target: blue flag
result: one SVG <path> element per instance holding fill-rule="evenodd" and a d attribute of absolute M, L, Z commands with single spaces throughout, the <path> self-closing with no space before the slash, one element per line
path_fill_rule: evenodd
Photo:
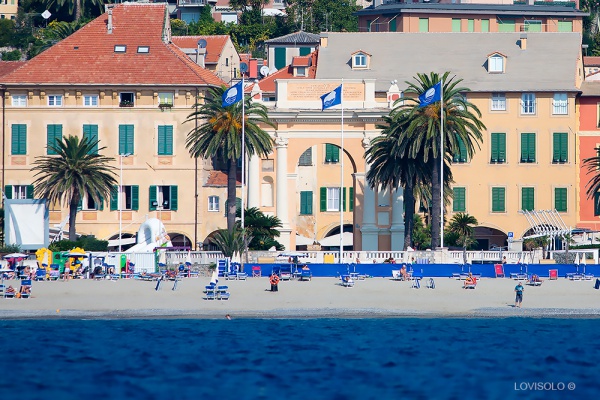
<path fill-rule="evenodd" d="M 341 104 L 342 98 L 342 84 L 332 91 L 321 96 L 322 104 L 322 110 L 324 110 L 339 104 Z"/>
<path fill-rule="evenodd" d="M 439 101 L 441 101 L 441 95 L 442 89 L 441 82 L 439 82 L 433 86 L 419 96 L 420 103 L 419 107 L 424 107 Z"/>
<path fill-rule="evenodd" d="M 222 96 L 222 106 L 227 107 L 232 105 L 242 100 L 243 96 L 243 92 L 242 81 L 226 90 Z"/>

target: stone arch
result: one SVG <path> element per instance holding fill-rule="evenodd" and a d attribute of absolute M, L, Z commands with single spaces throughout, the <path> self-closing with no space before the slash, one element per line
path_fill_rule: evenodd
<path fill-rule="evenodd" d="M 185 234 L 176 232 L 168 232 L 169 237 L 173 247 L 183 247 L 194 248 L 194 244 L 192 240 Z"/>
<path fill-rule="evenodd" d="M 484 224 L 478 226 L 474 228 L 474 236 L 478 243 L 475 246 L 475 250 L 488 250 L 492 248 L 503 247 L 508 247 L 508 235 L 502 230 L 497 227 L 491 226 L 487 226 Z"/>

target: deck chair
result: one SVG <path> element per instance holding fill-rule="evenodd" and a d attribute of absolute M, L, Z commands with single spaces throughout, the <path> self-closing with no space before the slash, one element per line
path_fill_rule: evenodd
<path fill-rule="evenodd" d="M 403 280 L 401 274 L 400 275 L 400 270 L 392 270 L 392 280 Z"/>
<path fill-rule="evenodd" d="M 532 286 L 541 286 L 543 281 L 537 276 L 537 275 L 533 274 L 529 276 L 527 281 L 527 285 Z"/>
<path fill-rule="evenodd" d="M 435 282 L 433 278 L 429 278 L 429 280 L 427 282 L 426 287 L 431 289 L 435 289 Z"/>
<path fill-rule="evenodd" d="M 24 279 L 26 280 L 21 280 L 21 283 L 19 291 L 20 298 L 29 298 L 31 294 L 31 291 L 32 283 L 31 279 Z"/>
<path fill-rule="evenodd" d="M 228 286 L 218 286 L 216 291 L 218 300 L 228 300 L 230 296 L 230 294 L 228 291 Z"/>
<path fill-rule="evenodd" d="M 552 280 L 557 280 L 558 278 L 558 269 L 552 269 L 550 270 L 549 271 L 549 279 Z"/>
<path fill-rule="evenodd" d="M 216 286 L 214 285 L 207 285 L 209 286 L 205 286 L 205 290 L 204 291 L 205 294 L 203 298 L 206 300 L 215 300 L 217 292 L 216 291 Z"/>
<path fill-rule="evenodd" d="M 495 264 L 494 266 L 495 270 L 496 278 L 501 277 L 505 277 L 504 269 L 503 264 Z"/>
<path fill-rule="evenodd" d="M 261 277 L 261 267 L 259 266 L 253 266 L 252 269 L 252 277 Z"/>
<path fill-rule="evenodd" d="M 471 283 L 465 283 L 463 287 L 466 289 L 475 289 L 478 281 L 476 277 L 473 277 L 473 282 Z"/>
<path fill-rule="evenodd" d="M 12 286 L 8 286 L 3 288 L 3 297 L 6 298 L 14 298 L 16 293 L 16 291 Z"/>
<path fill-rule="evenodd" d="M 420 288 L 420 278 L 416 277 L 412 280 L 411 288 L 421 289 Z"/>
<path fill-rule="evenodd" d="M 350 276 L 351 275 L 342 275 L 341 278 L 341 285 L 345 287 L 353 287 L 355 282 L 354 281 Z"/>
<path fill-rule="evenodd" d="M 312 274 L 310 270 L 308 269 L 302 269 L 301 272 L 300 279 L 299 279 L 300 281 L 307 280 L 311 280 L 312 278 Z"/>

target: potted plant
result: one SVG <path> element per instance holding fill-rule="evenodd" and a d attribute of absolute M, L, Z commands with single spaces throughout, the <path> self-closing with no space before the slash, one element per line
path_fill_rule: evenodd
<path fill-rule="evenodd" d="M 124 100 L 119 103 L 119 107 L 133 107 L 134 105 L 135 104 L 131 101 L 127 100 Z"/>
<path fill-rule="evenodd" d="M 171 109 L 173 106 L 173 104 L 169 103 L 159 103 L 158 107 L 163 111 L 166 109 Z"/>

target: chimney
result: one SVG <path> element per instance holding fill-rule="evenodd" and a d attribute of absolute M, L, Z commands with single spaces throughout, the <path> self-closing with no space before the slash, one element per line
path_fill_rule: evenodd
<path fill-rule="evenodd" d="M 107 32 L 108 34 L 112 34 L 113 28 L 112 11 L 112 7 L 108 8 L 107 9 L 108 18 L 107 27 Z"/>
<path fill-rule="evenodd" d="M 519 42 L 521 50 L 526 50 L 527 46 L 527 35 L 528 34 L 524 33 L 520 35 L 520 39 Z"/>
<path fill-rule="evenodd" d="M 205 68 L 205 64 L 206 48 L 204 47 L 200 47 L 200 45 L 198 45 L 196 51 L 196 64 L 197 64 L 203 68 Z"/>

